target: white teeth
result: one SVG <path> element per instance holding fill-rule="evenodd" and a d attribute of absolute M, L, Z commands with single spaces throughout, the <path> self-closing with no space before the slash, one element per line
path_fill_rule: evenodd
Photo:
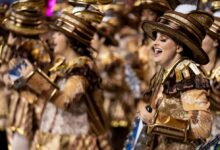
<path fill-rule="evenodd" d="M 155 54 L 158 54 L 162 52 L 162 50 L 157 48 L 155 48 L 154 51 Z"/>

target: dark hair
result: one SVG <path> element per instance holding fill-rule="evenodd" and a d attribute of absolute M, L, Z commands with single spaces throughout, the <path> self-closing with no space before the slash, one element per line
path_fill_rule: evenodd
<path fill-rule="evenodd" d="M 39 39 L 39 35 L 25 35 L 11 31 L 8 32 L 10 33 L 10 32 L 14 35 L 12 36 L 15 36 L 19 38 L 33 39 L 37 39 L 35 40 Z"/>
<path fill-rule="evenodd" d="M 9 31 L 8 30 L 4 30 L 4 29 L 0 27 L 0 37 L 1 35 L 4 39 L 5 40 L 7 39 L 4 37 L 7 37 L 9 33 Z"/>
<path fill-rule="evenodd" d="M 91 55 L 92 48 L 83 44 L 75 39 L 71 37 L 67 36 L 67 37 L 69 41 L 70 47 L 78 54 L 82 56 L 86 56 L 92 58 L 92 53 Z"/>
<path fill-rule="evenodd" d="M 183 51 L 180 53 L 182 57 L 186 57 L 192 60 L 194 60 L 194 59 L 193 55 L 192 50 L 189 49 L 189 48 L 182 44 L 179 44 L 183 47 Z"/>

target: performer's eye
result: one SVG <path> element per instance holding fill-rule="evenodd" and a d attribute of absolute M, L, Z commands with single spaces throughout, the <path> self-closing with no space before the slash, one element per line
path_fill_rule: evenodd
<path fill-rule="evenodd" d="M 163 38 L 162 37 L 161 42 L 166 42 L 167 39 Z"/>

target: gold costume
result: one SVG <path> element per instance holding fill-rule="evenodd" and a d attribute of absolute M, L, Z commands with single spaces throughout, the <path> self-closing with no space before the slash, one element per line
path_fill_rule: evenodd
<path fill-rule="evenodd" d="M 60 90 L 58 92 L 56 97 L 46 104 L 41 123 L 40 128 L 35 137 L 35 140 L 32 148 L 42 150 L 46 149 L 51 148 L 59 150 L 64 149 L 111 149 L 108 146 L 108 142 L 106 132 L 107 127 L 106 122 L 107 124 L 106 118 L 102 109 L 102 96 L 98 87 L 98 84 L 100 81 L 96 73 L 96 66 L 90 58 L 82 56 L 72 60 L 71 62 L 65 62 L 65 60 L 58 59 L 57 63 L 50 69 L 51 73 L 51 79 L 53 79 L 58 86 Z"/>
<path fill-rule="evenodd" d="M 204 140 L 210 136 L 212 124 L 212 115 L 209 109 L 210 104 L 208 100 L 208 91 L 210 87 L 209 81 L 199 65 L 207 64 L 209 60 L 208 57 L 201 47 L 201 43 L 205 36 L 203 33 L 211 26 L 214 21 L 213 16 L 203 11 L 194 11 L 186 13 L 175 11 L 169 11 L 159 18 L 158 22 L 146 21 L 142 25 L 144 32 L 154 40 L 154 49 L 155 57 L 160 56 L 160 52 L 158 55 L 156 49 L 160 49 L 164 53 L 163 51 L 167 51 L 172 47 L 165 48 L 163 44 L 169 44 L 160 39 L 161 35 L 164 35 L 173 40 L 178 45 L 180 45 L 180 49 L 176 48 L 175 52 L 175 58 L 170 57 L 172 53 L 163 56 L 169 56 L 170 61 L 165 58 L 159 58 L 158 62 L 162 67 L 160 71 L 152 78 L 150 85 L 150 90 L 145 95 L 151 104 L 141 109 L 139 116 L 141 120 L 140 121 L 146 123 L 142 129 L 139 136 L 135 135 L 135 139 L 138 142 L 132 145 L 134 137 L 127 146 L 131 147 L 162 150 L 173 149 L 183 150 L 188 149 L 193 149 Z M 168 61 L 165 63 L 160 61 Z"/>
<path fill-rule="evenodd" d="M 165 71 L 164 76 L 160 74 L 154 77 L 152 81 L 153 87 L 152 96 L 155 98 L 152 102 L 152 107 L 154 108 L 158 106 L 158 114 L 154 120 L 152 120 L 153 124 L 148 131 L 149 133 L 160 134 L 156 136 L 154 148 L 159 150 L 172 149 L 178 149 L 182 150 L 187 149 L 194 149 L 194 145 L 186 141 L 194 141 L 195 139 L 202 138 L 204 139 L 208 137 L 211 131 L 212 121 L 212 116 L 209 107 L 210 104 L 208 100 L 207 95 L 206 89 L 209 88 L 209 81 L 202 72 L 197 64 L 189 60 L 185 59 L 186 60 L 181 60 L 174 65 L 169 71 Z M 169 129 L 163 130 L 164 126 L 166 126 L 178 129 L 176 132 L 167 130 Z M 162 84 L 158 85 L 158 79 Z M 179 126 L 177 123 L 181 121 L 182 122 Z M 159 126 L 156 125 L 162 125 L 162 128 Z M 182 143 L 184 141 L 187 143 Z"/>

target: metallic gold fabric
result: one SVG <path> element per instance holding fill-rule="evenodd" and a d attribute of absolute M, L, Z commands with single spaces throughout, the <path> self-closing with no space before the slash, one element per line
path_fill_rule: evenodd
<path fill-rule="evenodd" d="M 8 123 L 10 132 L 17 132 L 30 140 L 32 140 L 35 132 L 39 125 L 40 118 L 44 107 L 43 100 L 39 101 L 37 101 L 41 98 L 39 98 L 28 90 L 23 90 L 19 92 L 11 90 L 9 108 L 9 112 Z"/>
<path fill-rule="evenodd" d="M 14 131 L 18 132 L 22 135 L 27 137 L 31 139 L 32 137 L 33 139 L 33 123 L 34 107 L 29 102 L 25 100 L 20 97 L 19 93 L 18 93 L 14 91 L 12 94 L 11 100 L 10 103 L 10 124 L 12 131 Z"/>
<path fill-rule="evenodd" d="M 88 135 L 67 135 L 69 134 L 63 135 L 47 133 L 42 132 L 38 131 L 36 134 L 32 147 L 32 150 L 98 150 L 97 140 L 96 136 Z"/>
<path fill-rule="evenodd" d="M 7 95 L 5 93 L 4 86 L 3 88 L 0 84 L 0 98 L 1 96 L 0 101 L 0 130 L 4 130 L 3 131 L 5 130 L 7 125 L 8 111 L 8 102 Z"/>
<path fill-rule="evenodd" d="M 201 87 L 197 89 L 193 87 L 184 90 L 180 90 L 177 94 L 164 94 L 164 85 L 162 85 L 158 91 L 159 91 L 153 103 L 159 105 L 158 111 L 174 118 L 182 120 L 189 121 L 189 125 L 190 127 L 189 131 L 187 135 L 189 141 L 194 140 L 201 138 L 208 138 L 211 132 L 212 121 L 212 117 L 211 113 L 209 109 L 210 104 L 207 97 L 207 91 Z M 184 80 L 188 80 L 195 75 L 203 77 L 202 72 L 199 70 L 197 65 L 192 62 L 186 61 L 180 61 L 177 65 L 170 69 L 170 73 L 166 79 L 164 83 L 166 83 L 166 80 L 171 80 L 170 76 L 172 76 L 173 70 L 176 74 L 176 83 L 182 81 L 182 85 Z M 157 137 L 157 142 L 156 149 L 159 150 L 171 149 L 177 150 L 194 149 L 192 145 L 188 143 L 189 144 L 183 144 L 180 142 L 173 140 L 175 139 L 169 138 L 161 135 Z M 188 69 L 191 69 L 189 77 L 186 72 L 185 76 L 183 72 L 187 66 L 189 66 Z M 181 74 L 181 79 L 177 76 Z M 174 80 L 175 82 L 175 77 Z"/>
<path fill-rule="evenodd" d="M 213 122 L 211 136 L 209 137 L 213 137 L 217 135 L 220 131 L 220 72 L 219 59 L 218 57 L 215 59 L 218 59 L 215 65 L 213 70 L 210 71 L 208 75 L 209 75 L 211 82 L 211 88 L 208 94 L 209 94 L 209 98 L 211 105 L 211 110 L 213 114 Z M 213 149 L 216 145 L 215 145 L 211 148 Z"/>
<path fill-rule="evenodd" d="M 69 62 L 65 62 L 65 59 L 60 63 L 55 63 L 55 66 L 50 69 L 53 79 L 59 88 L 59 91 L 57 96 L 49 102 L 47 103 L 43 113 L 40 128 L 35 137 L 35 140 L 32 149 L 38 149 L 42 150 L 46 149 L 63 150 L 94 150 L 99 149 L 98 145 L 104 149 L 108 150 L 109 146 L 107 136 L 103 135 L 105 132 L 105 126 L 103 125 L 105 121 L 101 118 L 102 114 L 96 112 L 101 112 L 99 107 L 100 99 L 96 99 L 98 95 L 95 88 L 96 85 L 89 84 L 90 80 L 86 76 L 89 70 L 96 72 L 95 65 L 89 58 L 85 57 L 79 57 Z M 89 67 L 86 69 L 84 68 Z M 95 90 L 91 89 L 94 88 Z"/>
<path fill-rule="evenodd" d="M 220 85 L 220 67 L 215 67 L 211 72 L 211 74 L 209 75 L 211 82 L 211 89 L 209 93 L 210 103 L 211 101 L 211 106 L 212 110 L 217 111 L 219 111 L 220 107 L 220 87 L 219 89 Z"/>

